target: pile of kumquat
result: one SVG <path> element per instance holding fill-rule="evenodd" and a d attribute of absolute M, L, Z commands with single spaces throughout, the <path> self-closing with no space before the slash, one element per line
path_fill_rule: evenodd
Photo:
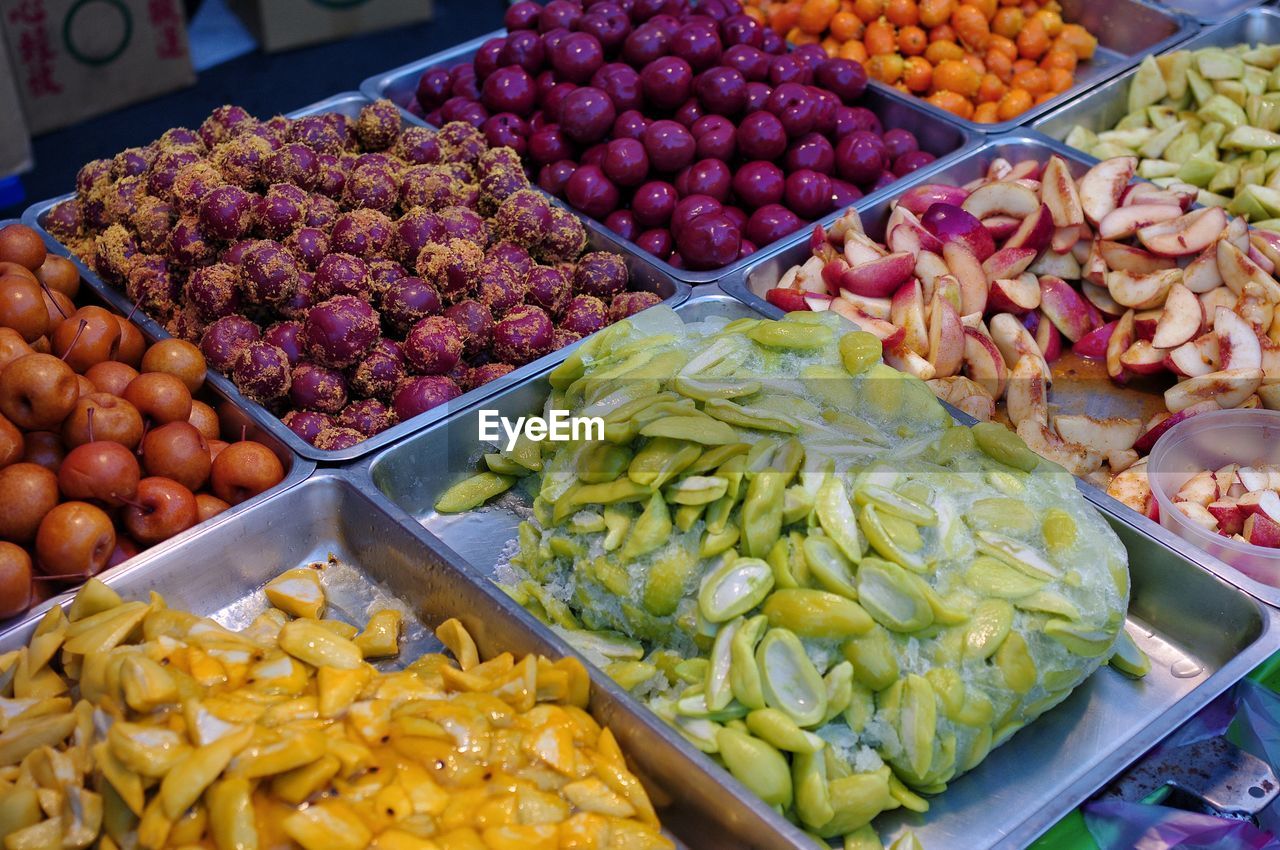
<path fill-rule="evenodd" d="M 958 115 L 984 124 L 1009 120 L 1072 87 L 1076 65 L 1093 57 L 1098 39 L 1080 25 L 1063 22 L 1059 0 L 789 0 L 745 0 L 750 14 L 767 24 L 793 44 L 819 43 L 832 55 L 864 62 L 870 76 Z"/>

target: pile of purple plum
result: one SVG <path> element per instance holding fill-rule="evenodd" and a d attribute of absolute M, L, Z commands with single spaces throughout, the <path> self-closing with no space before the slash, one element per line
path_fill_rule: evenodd
<path fill-rule="evenodd" d="M 544 6 L 521 0 L 506 12 L 507 36 L 487 40 L 472 61 L 449 68 L 428 69 L 419 80 L 414 99 L 404 106 L 434 125 L 463 120 L 481 129 L 489 143 L 517 149 L 541 187 L 655 255 L 679 267 L 700 270 L 721 268 L 935 159 L 908 130 L 884 129 L 875 113 L 858 105 L 868 77 L 856 61 L 829 57 L 817 44 L 787 52 L 780 36 L 743 12 L 738 0 L 613 0 L 552 0 Z"/>
<path fill-rule="evenodd" d="M 210 367 L 229 376 L 245 396 L 268 407 L 302 438 L 324 450 L 344 449 L 660 300 L 651 292 L 628 292 L 629 272 L 620 255 L 586 250 L 587 235 L 580 221 L 532 188 L 515 150 L 490 145 L 469 122 L 450 122 L 438 130 L 402 126 L 399 110 L 386 100 L 366 106 L 356 118 L 333 113 L 259 121 L 237 106 L 219 107 L 197 130 L 173 129 L 151 144 L 86 164 L 77 175 L 77 195 L 50 210 L 42 224 L 110 284 L 118 287 L 173 335 L 198 344 Z"/>

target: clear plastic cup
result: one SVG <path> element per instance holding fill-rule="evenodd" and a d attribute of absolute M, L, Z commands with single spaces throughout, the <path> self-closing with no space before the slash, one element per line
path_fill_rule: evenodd
<path fill-rule="evenodd" d="M 1234 540 L 1210 531 L 1192 522 L 1174 506 L 1172 498 L 1189 478 L 1200 471 L 1215 470 L 1232 463 L 1243 465 L 1280 464 L 1280 412 L 1262 409 L 1237 409 L 1196 414 L 1177 424 L 1160 437 L 1150 452 L 1147 469 L 1151 488 L 1158 504 L 1160 523 L 1183 538 L 1256 580 L 1272 586 L 1280 586 L 1280 551 Z"/>

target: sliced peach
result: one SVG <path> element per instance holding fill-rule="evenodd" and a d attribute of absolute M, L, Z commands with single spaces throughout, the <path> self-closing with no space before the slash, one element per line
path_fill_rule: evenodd
<path fill-rule="evenodd" d="M 904 329 L 903 347 L 922 356 L 928 351 L 928 334 L 925 316 L 925 308 L 921 284 L 914 279 L 902 285 L 894 294 L 891 300 L 889 320 L 894 324 Z"/>
<path fill-rule="evenodd" d="M 917 216 L 922 215 L 935 203 L 945 203 L 961 206 L 969 195 L 969 191 L 961 187 L 935 183 L 928 183 L 919 185 L 907 190 L 897 201 L 897 205 L 905 208 Z"/>
<path fill-rule="evenodd" d="M 1058 329 L 1067 339 L 1074 343 L 1091 330 L 1093 326 L 1086 303 L 1080 294 L 1060 277 L 1044 275 L 1038 278 L 1041 294 L 1041 311 Z"/>
<path fill-rule="evenodd" d="M 1004 247 L 1023 247 L 1030 248 L 1038 252 L 1044 249 L 1049 243 L 1054 231 L 1052 214 L 1047 205 L 1042 203 L 1038 209 L 1023 219 L 1021 224 L 1005 243 Z"/>
<path fill-rule="evenodd" d="M 1136 340 L 1120 357 L 1120 362 L 1126 372 L 1142 375 L 1158 374 L 1166 371 L 1166 353 L 1159 349 L 1154 348 L 1148 340 Z"/>
<path fill-rule="evenodd" d="M 1161 309 L 1147 309 L 1135 312 L 1134 328 L 1135 338 L 1149 341 L 1153 339 L 1161 313 Z"/>
<path fill-rule="evenodd" d="M 1265 272 L 1242 251 L 1228 239 L 1220 239 L 1217 244 L 1216 260 L 1223 282 L 1237 295 L 1243 294 L 1250 283 L 1260 288 L 1270 301 L 1280 301 L 1280 286 L 1273 277 Z"/>
<path fill-rule="evenodd" d="M 1183 183 L 1172 183 L 1162 188 L 1150 183 L 1142 181 L 1130 185 L 1126 191 L 1122 200 L 1122 206 L 1151 204 L 1180 206 L 1185 212 L 1198 198 L 1198 187 Z"/>
<path fill-rule="evenodd" d="M 1190 341 L 1198 335 L 1203 322 L 1203 314 L 1199 300 L 1194 293 L 1180 282 L 1176 282 L 1170 288 L 1156 325 L 1155 332 L 1151 339 L 1152 345 L 1157 349 L 1173 349 Z"/>
<path fill-rule="evenodd" d="M 1047 385 L 1051 380 L 1051 373 L 1040 349 L 1031 333 L 1016 316 L 1008 313 L 999 313 L 991 317 L 989 327 L 989 335 L 999 350 L 1007 365 L 1011 368 L 1025 356 L 1032 356 L 1038 362 Z"/>
<path fill-rule="evenodd" d="M 810 310 L 809 306 L 805 299 L 805 293 L 799 290 L 784 288 L 773 288 L 766 291 L 765 296 L 767 302 L 787 312 Z"/>
<path fill-rule="evenodd" d="M 1119 320 L 1113 320 L 1093 329 L 1074 344 L 1072 348 L 1073 352 L 1082 357 L 1089 359 L 1105 360 L 1107 348 L 1112 335 L 1119 324 Z"/>
<path fill-rule="evenodd" d="M 1119 206 L 1121 198 L 1134 175 L 1137 165 L 1137 157 L 1115 157 L 1104 161 L 1088 170 L 1079 182 L 1079 195 L 1081 207 L 1086 218 L 1096 226 L 1112 211 Z"/>
<path fill-rule="evenodd" d="M 1242 533 L 1245 538 L 1250 544 L 1270 548 L 1280 548 L 1280 522 L 1275 521 L 1260 513 L 1254 513 L 1245 520 Z"/>
<path fill-rule="evenodd" d="M 982 263 L 982 267 L 987 275 L 988 279 L 993 281 L 1000 278 L 1014 278 L 1026 271 L 1036 257 L 1037 252 L 1033 249 L 1022 247 L 1006 247 L 998 250 Z"/>
<path fill-rule="evenodd" d="M 1184 268 L 1183 283 L 1188 289 L 1197 294 L 1203 294 L 1224 285 L 1217 258 L 1218 251 L 1216 245 L 1202 252 Z"/>
<path fill-rule="evenodd" d="M 1076 280 L 1081 278 L 1081 267 L 1072 252 L 1060 253 L 1050 249 L 1042 252 L 1028 270 L 1037 276 L 1050 275 L 1068 280 Z"/>
<path fill-rule="evenodd" d="M 1247 253 L 1250 259 L 1268 274 L 1274 276 L 1275 270 L 1275 265 L 1272 260 L 1252 245 L 1250 245 Z"/>
<path fill-rule="evenodd" d="M 963 242 L 954 241 L 944 244 L 943 256 L 951 273 L 959 283 L 960 287 L 961 304 L 959 312 L 963 315 L 971 313 L 982 313 L 986 307 L 988 296 L 988 280 L 985 272 L 976 255 Z"/>
<path fill-rule="evenodd" d="M 1207 511 L 1213 516 L 1217 523 L 1219 531 L 1230 535 L 1242 532 L 1246 515 L 1244 509 L 1238 504 L 1232 501 L 1217 500 L 1205 506 Z"/>
<path fill-rule="evenodd" d="M 810 257 L 799 269 L 793 283 L 793 287 L 808 292 L 823 294 L 831 294 L 823 274 L 826 264 L 819 257 Z"/>
<path fill-rule="evenodd" d="M 836 257 L 825 262 L 822 271 L 822 278 L 827 287 L 827 291 L 831 293 L 838 293 L 844 273 L 851 267 L 843 257 Z"/>
<path fill-rule="evenodd" d="M 1081 281 L 1081 291 L 1087 301 L 1091 304 L 1102 314 L 1112 317 L 1117 317 L 1123 314 L 1125 308 L 1117 303 L 1105 288 L 1105 277 L 1103 285 L 1096 285 L 1088 281 Z"/>
<path fill-rule="evenodd" d="M 936 279 L 943 275 L 949 275 L 950 271 L 942 257 L 937 253 L 922 251 L 916 258 L 914 270 L 915 276 L 920 279 L 925 289 L 926 293 L 930 293 L 936 285 Z"/>
<path fill-rule="evenodd" d="M 887 252 L 878 244 L 861 232 L 849 231 L 845 235 L 845 240 L 843 244 L 843 251 L 846 260 L 851 267 L 856 267 L 866 263 L 873 262 L 885 256 Z"/>
<path fill-rule="evenodd" d="M 1146 471 L 1146 462 L 1142 461 L 1127 468 L 1114 477 L 1107 488 L 1107 494 L 1125 506 L 1141 514 L 1146 515 L 1154 501 Z"/>
<path fill-rule="evenodd" d="M 859 213 L 851 206 L 829 227 L 827 234 L 827 238 L 837 245 L 844 245 L 850 233 L 862 234 L 864 231 Z"/>
<path fill-rule="evenodd" d="M 959 375 L 936 378 L 927 382 L 935 396 L 980 421 L 990 421 L 994 415 L 995 402 L 985 390 L 969 378 Z"/>
<path fill-rule="evenodd" d="M 1105 455 L 1131 449 L 1141 430 L 1140 420 L 1119 417 L 1105 418 L 1098 418 L 1086 415 L 1064 415 L 1055 416 L 1054 426 L 1059 435 L 1064 439 L 1087 447 Z"/>
<path fill-rule="evenodd" d="M 1221 208 L 1210 207 L 1194 210 L 1176 219 L 1147 226 L 1137 232 L 1138 240 L 1151 252 L 1161 256 L 1178 257 L 1196 254 L 1213 244 L 1221 234 L 1227 222 L 1227 215 Z"/>
<path fill-rule="evenodd" d="M 1214 333 L 1217 340 L 1219 356 L 1219 368 L 1224 370 L 1235 369 L 1262 369 L 1262 351 L 1260 342 L 1254 329 L 1238 315 L 1225 307 L 1218 307 L 1214 314 Z"/>
<path fill-rule="evenodd" d="M 1164 391 L 1165 407 L 1172 412 L 1177 412 L 1201 401 L 1212 400 L 1222 409 L 1234 408 L 1255 392 L 1261 383 L 1263 374 L 1261 368 L 1220 370 L 1205 375 L 1187 379 Z"/>
<path fill-rule="evenodd" d="M 1000 398 L 1003 394 L 1007 377 L 1007 370 L 1003 357 L 990 336 L 972 328 L 965 327 L 964 360 L 969 377 L 981 386 L 994 398 Z"/>
<path fill-rule="evenodd" d="M 921 379 L 927 381 L 935 377 L 935 370 L 931 363 L 919 354 L 906 347 L 902 342 L 897 345 L 883 350 L 883 358 L 885 363 L 900 371 Z"/>
<path fill-rule="evenodd" d="M 977 218 L 982 219 L 997 215 L 1006 215 L 1021 219 L 1033 213 L 1039 208 L 1041 201 L 1034 191 L 1019 183 L 1010 181 L 998 181 L 985 184 L 972 192 L 962 204 L 962 208 Z"/>
<path fill-rule="evenodd" d="M 1085 446 L 1062 439 L 1057 433 L 1047 426 L 1033 420 L 1026 420 L 1017 427 L 1017 432 L 1029 448 L 1047 459 L 1060 465 L 1073 475 L 1081 476 L 1088 475 L 1100 467 L 1103 459 L 1101 454 Z"/>
<path fill-rule="evenodd" d="M 1273 410 L 1280 409 L 1280 383 L 1263 383 L 1256 391 L 1262 404 L 1266 409 Z"/>
<path fill-rule="evenodd" d="M 1121 317 L 1107 342 L 1106 357 L 1107 373 L 1112 380 L 1123 383 L 1127 378 L 1121 358 L 1124 353 L 1131 347 L 1134 341 L 1134 311 L 1129 310 Z"/>
<path fill-rule="evenodd" d="M 1014 180 L 1027 180 L 1040 181 L 1045 169 L 1044 164 L 1033 158 L 1027 158 L 1013 164 L 1008 173 L 1001 179 Z"/>
<path fill-rule="evenodd" d="M 821 312 L 829 310 L 833 297 L 829 295 L 812 293 L 806 293 L 804 298 L 809 310 L 816 312 Z"/>
<path fill-rule="evenodd" d="M 1060 357 L 1062 352 L 1062 335 L 1056 326 L 1050 320 L 1040 320 L 1033 333 L 1038 347 L 1048 363 L 1052 363 Z M 1030 315 L 1043 316 L 1042 312 Z"/>
<path fill-rule="evenodd" d="M 858 295 L 848 290 L 840 290 L 838 298 L 853 304 L 857 309 L 871 317 L 888 321 L 891 315 L 891 299 L 865 296 Z"/>
<path fill-rule="evenodd" d="M 1121 270 L 1141 274 L 1147 274 L 1166 269 L 1174 268 L 1176 264 L 1174 260 L 1157 256 L 1140 248 L 1123 243 L 1101 239 L 1097 243 L 1100 255 L 1110 270 Z"/>
<path fill-rule="evenodd" d="M 1175 502 L 1174 507 L 1190 521 L 1208 531 L 1215 532 L 1218 528 L 1216 519 L 1207 509 L 1204 505 L 1194 502 Z"/>
<path fill-rule="evenodd" d="M 1270 260 L 1274 266 L 1280 265 L 1280 233 L 1272 231 L 1259 229 L 1254 229 L 1249 232 L 1250 245 Z"/>
<path fill-rule="evenodd" d="M 1007 412 L 1010 420 L 1016 426 L 1027 420 L 1037 421 L 1041 424 L 1048 424 L 1048 405 L 1046 384 L 1038 355 L 1024 355 L 1018 359 L 1009 372 L 1005 395 Z"/>
<path fill-rule="evenodd" d="M 1158 223 L 1171 221 L 1183 216 L 1182 207 L 1169 204 L 1141 204 L 1120 207 L 1107 214 L 1098 224 L 1098 235 L 1104 240 L 1118 240 L 1133 236 L 1141 229 Z"/>
<path fill-rule="evenodd" d="M 1140 455 L 1135 451 L 1130 449 L 1126 450 L 1108 453 L 1107 458 L 1107 464 L 1110 468 L 1113 475 L 1121 472 L 1129 468 L 1138 461 Z"/>
<path fill-rule="evenodd" d="M 1248 234 L 1249 230 L 1247 222 L 1243 218 L 1237 217 L 1229 218 L 1220 237 L 1229 241 L 1242 252 L 1247 254 L 1251 245 Z"/>
<path fill-rule="evenodd" d="M 1210 333 L 1175 348 L 1168 352 L 1169 369 L 1177 374 L 1188 377 L 1194 377 L 1207 374 L 1216 370 L 1217 357 L 1216 340 Z"/>
<path fill-rule="evenodd" d="M 1225 285 L 1199 296 L 1199 301 L 1206 317 L 1212 318 L 1216 313 L 1217 309 L 1222 308 L 1234 311 L 1240 299 Z"/>
<path fill-rule="evenodd" d="M 1052 155 L 1044 168 L 1041 190 L 1042 200 L 1049 207 L 1055 227 L 1064 227 L 1084 223 L 1084 214 L 1081 201 L 1075 182 L 1065 161 L 1060 156 Z"/>
<path fill-rule="evenodd" d="M 1172 501 L 1186 501 L 1198 503 L 1203 506 L 1211 503 L 1219 498 L 1221 494 L 1216 477 L 1212 471 L 1204 470 L 1193 475 L 1182 485 L 1173 497 Z"/>
<path fill-rule="evenodd" d="M 927 358 L 934 368 L 936 377 L 949 377 L 959 372 L 963 363 L 965 340 L 964 328 L 953 304 L 936 292 L 930 306 L 928 349 Z"/>
<path fill-rule="evenodd" d="M 1267 332 L 1274 323 L 1275 315 L 1275 304 L 1265 300 L 1261 296 L 1256 290 L 1248 290 L 1245 294 L 1241 295 L 1234 307 L 1234 311 L 1257 331 L 1260 337 L 1267 338 Z"/>
<path fill-rule="evenodd" d="M 905 252 L 916 258 L 923 251 L 941 251 L 942 244 L 935 236 L 922 228 L 917 229 L 906 223 L 899 223 L 892 228 L 886 241 L 890 250 L 896 253 Z"/>
<path fill-rule="evenodd" d="M 1144 275 L 1140 275 L 1124 271 L 1113 271 L 1107 274 L 1107 289 L 1116 302 L 1123 306 L 1138 309 L 1148 309 L 1161 306 L 1170 288 L 1181 279 L 1182 270 L 1174 268 Z"/>
<path fill-rule="evenodd" d="M 1151 423 L 1147 427 L 1135 442 L 1134 449 L 1142 453 L 1148 453 L 1160 437 L 1170 428 L 1192 416 L 1201 413 L 1219 409 L 1217 404 L 1211 399 L 1198 401 L 1181 410 L 1161 415 Z"/>
<path fill-rule="evenodd" d="M 889 297 L 914 274 L 915 258 L 910 253 L 898 252 L 858 265 L 854 265 L 843 273 L 839 286 L 860 295 L 875 297 Z"/>
<path fill-rule="evenodd" d="M 1041 290 L 1036 278 L 1028 273 L 1014 278 L 992 280 L 989 291 L 987 309 L 1022 315 L 1039 307 L 1041 302 Z"/>
<path fill-rule="evenodd" d="M 1017 232 L 1024 219 L 1003 215 L 996 215 L 982 220 L 983 226 L 997 243 L 1007 239 Z"/>
<path fill-rule="evenodd" d="M 1105 275 L 1108 270 L 1107 264 L 1100 251 L 1099 246 L 1100 240 L 1094 239 L 1089 244 L 1085 261 L 1082 263 L 1081 280 L 1098 286 L 1103 286 L 1105 281 Z"/>
<path fill-rule="evenodd" d="M 871 333 L 881 340 L 882 346 L 888 347 L 899 344 L 905 335 L 904 330 L 887 321 L 868 315 L 843 298 L 832 299 L 830 309 L 855 324 L 861 330 Z"/>

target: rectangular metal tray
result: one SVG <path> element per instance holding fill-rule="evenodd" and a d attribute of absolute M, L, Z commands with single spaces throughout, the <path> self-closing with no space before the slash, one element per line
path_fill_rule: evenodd
<path fill-rule="evenodd" d="M 260 590 L 266 582 L 288 568 L 336 559 L 326 580 L 328 614 L 362 626 L 372 605 L 397 607 L 418 619 L 405 627 L 400 659 L 407 663 L 423 653 L 442 650 L 430 629 L 451 616 L 462 621 L 486 658 L 505 651 L 561 658 L 573 651 L 489 582 L 479 579 L 449 552 L 437 549 L 423 528 L 385 512 L 340 469 L 319 473 L 300 486 L 259 503 L 232 520 L 217 519 L 198 537 L 162 551 L 153 550 L 104 579 L 126 599 L 145 599 L 152 590 L 162 594 L 170 606 L 209 616 L 231 629 L 246 626 L 266 606 Z M 792 844 L 771 839 L 767 816 L 773 812 L 739 787 L 720 784 L 721 769 L 707 761 L 690 762 L 682 739 L 594 669 L 591 713 L 614 731 L 634 770 L 644 780 L 665 827 L 689 848 L 806 847 L 798 830 L 791 833 Z M 18 648 L 30 637 L 39 618 L 29 617 L 0 635 L 0 652 Z"/>
<path fill-rule="evenodd" d="M 1217 578 L 1174 550 L 1168 539 L 1102 510 L 1129 552 L 1133 584 L 1129 621 L 1132 632 L 1153 660 L 1152 674 L 1137 683 L 1104 666 L 1062 705 L 1016 735 L 975 770 L 931 800 L 931 811 L 923 816 L 895 813 L 877 820 L 877 827 L 888 837 L 912 828 L 926 848 L 1021 848 L 1280 646 L 1280 614 Z M 434 547 L 487 576 L 508 552 L 520 518 L 509 506 L 497 505 L 464 515 L 440 516 L 431 506 L 450 484 L 473 471 L 481 449 L 477 440 L 478 410 L 426 430 L 354 468 L 351 474 L 367 476 L 362 485 L 430 533 Z M 541 410 L 548 386 L 543 375 L 492 399 L 486 406 L 508 417 Z M 760 314 L 721 293 L 697 293 L 676 311 L 689 322 L 710 316 L 743 317 Z M 781 835 L 795 835 L 790 824 L 772 812 L 768 818 Z M 725 772 L 718 779 L 737 789 L 736 782 Z M 762 836 L 769 846 L 794 846 Z M 694 751 L 690 757 L 701 762 L 706 757 Z"/>
<path fill-rule="evenodd" d="M 1187 15 L 1144 0 L 1062 0 L 1062 17 L 1065 22 L 1081 24 L 1099 39 L 1094 58 L 1077 66 L 1073 86 L 1045 103 L 1035 106 L 1012 119 L 998 123 L 984 124 L 961 118 L 922 99 L 912 98 L 919 106 L 930 113 L 973 132 L 991 135 L 1006 133 L 1031 121 L 1065 103 L 1069 103 L 1117 74 L 1136 66 L 1145 55 L 1162 53 L 1199 32 L 1200 25 Z M 892 88 L 873 79 L 871 86 L 882 91 Z"/>
<path fill-rule="evenodd" d="M 937 155 L 938 160 L 885 188 L 866 196 L 858 204 L 873 203 L 877 198 L 919 179 L 925 174 L 958 158 L 979 144 L 979 133 L 959 129 L 956 125 L 933 114 L 924 102 L 889 88 L 868 88 L 860 103 L 877 114 L 886 128 L 906 128 L 916 135 L 922 149 Z M 506 30 L 498 30 L 466 43 L 365 80 L 359 89 L 370 98 L 388 98 L 397 104 L 406 120 L 426 125 L 422 119 L 411 114 L 403 105 L 413 97 L 418 79 L 424 71 L 434 67 L 449 66 L 470 59 L 487 40 L 505 35 Z M 623 239 L 599 222 L 577 211 L 559 199 L 547 194 L 553 202 L 578 216 L 590 232 L 605 235 L 623 245 L 630 251 L 642 255 L 668 275 L 695 285 L 715 282 L 748 264 L 752 257 L 743 258 L 720 269 L 701 271 L 678 268 L 648 253 L 633 242 Z M 803 238 L 808 228 L 802 229 L 763 249 L 767 251 Z"/>
<path fill-rule="evenodd" d="M 340 464 L 367 455 L 421 428 L 446 418 L 454 412 L 516 384 L 523 379 L 564 359 L 574 346 L 570 346 L 523 365 L 506 375 L 463 394 L 457 399 L 392 427 L 349 448 L 335 451 L 321 450 L 301 439 L 263 406 L 244 397 L 231 380 L 219 373 L 209 372 L 209 382 L 244 411 L 260 428 L 272 434 L 296 453 L 321 463 Z M 674 306 L 688 297 L 689 286 L 661 270 L 656 259 L 604 230 L 588 230 L 588 250 L 613 252 L 624 257 L 633 282 L 641 289 L 657 293 L 669 305 Z M 25 211 L 22 220 L 55 246 L 55 251 L 76 263 L 84 280 L 106 300 L 123 313 L 129 314 L 133 306 L 123 292 L 107 284 L 43 228 L 42 221 L 52 207 L 74 195 L 68 194 L 34 204 Z M 338 112 L 353 118 L 370 100 L 358 92 L 348 92 L 336 95 L 288 114 L 290 118 L 326 112 Z M 153 339 L 170 336 L 160 324 L 138 312 L 134 319 Z"/>
<path fill-rule="evenodd" d="M 1055 366 L 1055 379 L 1048 399 L 1057 410 L 1101 417 L 1124 416 L 1146 419 L 1163 408 L 1158 384 L 1136 380 L 1126 388 L 1117 387 L 1095 366 L 1069 354 Z M 965 159 L 933 176 L 939 182 L 958 186 L 983 175 L 992 159 L 1002 156 L 1012 162 L 1031 157 L 1042 161 L 1055 152 L 1066 160 L 1077 177 L 1098 160 L 1055 140 L 1032 131 L 992 139 Z M 1128 509 L 1096 487 L 1080 482 L 1081 491 L 1095 504 L 1137 526 L 1169 548 L 1182 552 L 1194 552 L 1196 562 L 1238 587 L 1273 606 L 1280 607 L 1280 575 L 1275 586 L 1262 583 L 1165 530 L 1161 525 Z M 768 316 L 780 316 L 783 311 L 767 303 L 760 294 L 773 285 L 787 269 L 809 257 L 808 245 L 794 245 L 766 256 L 721 284 L 722 290 Z M 883 200 L 861 213 L 864 226 L 870 236 L 881 238 L 894 198 Z"/>
<path fill-rule="evenodd" d="M 267 493 L 233 507 L 219 516 L 218 520 L 237 516 L 273 494 L 283 492 L 305 480 L 315 469 L 314 462 L 296 455 L 288 445 L 272 433 L 249 421 L 245 421 L 244 435 L 265 445 L 279 458 L 285 470 L 285 478 Z M 109 576 L 122 569 L 126 569 L 142 557 L 167 550 L 201 534 L 213 521 L 205 521 L 170 539 L 148 549 L 116 568 L 112 568 L 99 575 Z M 91 303 L 112 307 L 114 303 L 103 298 L 96 287 L 83 285 L 75 300 L 79 304 Z M 41 614 L 54 605 L 70 599 L 75 589 L 60 593 L 32 607 L 24 617 Z M 206 380 L 206 389 L 220 403 L 215 407 L 222 407 L 228 400 L 228 396 L 216 383 Z M 62 255 L 61 246 L 42 230 L 40 234 L 49 252 Z M 146 327 L 135 321 L 151 343 L 157 338 L 149 333 Z M 0 228 L 18 221 L 14 219 L 0 220 Z M 241 435 L 224 430 L 224 435 L 237 440 Z"/>
<path fill-rule="evenodd" d="M 1213 26 L 1234 15 L 1247 9 L 1263 5 L 1269 0 L 1208 0 L 1151 0 L 1157 5 L 1186 15 L 1206 26 Z"/>
<path fill-rule="evenodd" d="M 1129 87 L 1136 71 L 1134 67 L 1033 122 L 1030 128 L 1057 140 L 1063 140 L 1077 124 L 1095 132 L 1110 130 L 1126 115 Z M 1197 35 L 1178 45 L 1177 49 L 1192 50 L 1212 46 L 1230 46 L 1245 43 L 1280 44 L 1280 11 L 1270 8 L 1253 8 L 1215 26 L 1207 27 Z M 1207 0 L 1211 8 L 1222 4 Z"/>

